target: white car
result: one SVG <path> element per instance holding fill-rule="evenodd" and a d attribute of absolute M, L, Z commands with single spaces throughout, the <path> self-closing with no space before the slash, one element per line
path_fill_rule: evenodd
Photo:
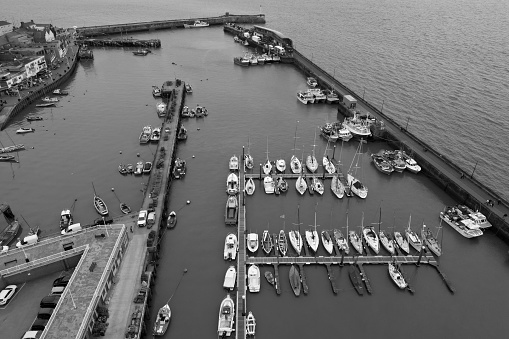
<path fill-rule="evenodd" d="M 140 210 L 138 219 L 137 224 L 140 227 L 145 227 L 147 222 L 147 210 Z"/>
<path fill-rule="evenodd" d="M 16 291 L 17 287 L 16 285 L 10 285 L 0 292 L 0 305 L 6 305 L 9 301 L 14 295 Z"/>

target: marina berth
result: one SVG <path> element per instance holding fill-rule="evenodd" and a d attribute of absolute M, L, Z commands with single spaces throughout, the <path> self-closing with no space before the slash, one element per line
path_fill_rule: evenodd
<path fill-rule="evenodd" d="M 306 240 L 308 245 L 314 253 L 316 253 L 318 249 L 319 245 L 319 237 L 315 227 L 319 226 L 316 223 L 316 212 L 315 210 L 315 215 L 314 222 L 315 220 L 314 228 L 305 231 Z"/>
<path fill-rule="evenodd" d="M 185 83 L 185 92 L 188 94 L 192 94 L 193 92 L 191 85 L 187 83 Z"/>
<path fill-rule="evenodd" d="M 177 157 L 174 163 L 173 170 L 173 176 L 175 179 L 179 179 L 185 176 L 186 172 L 186 161 Z"/>
<path fill-rule="evenodd" d="M 149 125 L 148 125 L 144 127 L 140 135 L 140 144 L 144 144 L 148 143 L 152 134 L 152 127 Z"/>
<path fill-rule="evenodd" d="M 223 283 L 223 287 L 228 290 L 231 291 L 235 288 L 235 285 L 237 274 L 235 266 L 231 265 L 227 270 L 225 274 L 224 282 Z"/>
<path fill-rule="evenodd" d="M 237 224 L 238 216 L 238 201 L 237 196 L 233 195 L 229 195 L 227 199 L 225 210 L 225 224 L 227 225 L 231 225 L 235 226 Z"/>
<path fill-rule="evenodd" d="M 195 117 L 195 113 L 190 110 L 188 106 L 184 106 L 182 110 L 181 115 L 184 118 L 191 118 Z"/>
<path fill-rule="evenodd" d="M 238 244 L 236 235 L 233 233 L 229 233 L 226 237 L 225 241 L 224 252 L 224 260 L 235 260 L 236 258 L 238 248 Z"/>
<path fill-rule="evenodd" d="M 366 187 L 357 179 L 350 174 L 348 172 L 347 177 L 347 182 L 350 189 L 354 194 L 363 199 L 367 198 L 368 191 L 367 187 Z"/>
<path fill-rule="evenodd" d="M 328 156 L 324 156 L 322 160 L 323 167 L 324 167 L 327 172 L 327 173 L 332 174 L 336 172 L 336 168 L 332 162 L 329 158 Z"/>
<path fill-rule="evenodd" d="M 283 176 L 279 175 L 276 179 L 276 186 L 279 190 L 282 193 L 287 192 L 288 188 L 288 182 L 285 180 Z"/>
<path fill-rule="evenodd" d="M 248 269 L 248 288 L 251 293 L 256 293 L 260 291 L 260 271 L 257 265 L 250 265 Z"/>
<path fill-rule="evenodd" d="M 251 253 L 256 253 L 258 249 L 259 245 L 259 238 L 257 233 L 248 233 L 246 238 L 247 248 Z"/>
<path fill-rule="evenodd" d="M 275 282 L 274 276 L 273 276 L 272 272 L 268 271 L 265 271 L 264 275 L 267 281 L 270 285 L 274 286 Z"/>
<path fill-rule="evenodd" d="M 227 178 L 226 189 L 227 194 L 231 195 L 235 195 L 238 193 L 239 187 L 239 181 L 238 176 L 234 173 L 233 172 L 229 174 Z"/>
<path fill-rule="evenodd" d="M 483 233 L 479 226 L 475 225 L 473 221 L 468 219 L 462 219 L 454 207 L 445 207 L 444 211 L 440 212 L 440 218 L 444 221 L 450 226 L 463 236 L 467 238 L 474 238 L 483 235 Z"/>
<path fill-rule="evenodd" d="M 0 155 L 0 162 L 8 162 L 10 161 L 17 162 L 17 161 L 14 155 Z"/>
<path fill-rule="evenodd" d="M 177 223 L 177 215 L 175 211 L 171 211 L 168 217 L 167 222 L 167 228 L 170 229 L 175 227 Z"/>
<path fill-rule="evenodd" d="M 15 220 L 13 221 L 8 223 L 6 227 L 0 232 L 0 250 L 4 247 L 8 247 L 16 238 L 21 231 L 21 224 L 17 221 L 19 220 Z M 2 207 L 5 206 L 4 204 Z"/>
<path fill-rule="evenodd" d="M 19 151 L 20 150 L 24 150 L 25 148 L 24 144 L 17 144 L 15 145 L 3 147 L 0 147 L 0 154 L 8 153 L 13 152 Z"/>
<path fill-rule="evenodd" d="M 229 294 L 228 293 L 221 303 L 219 311 L 218 328 L 218 335 L 222 337 L 230 336 L 234 330 L 235 311 L 235 307 L 234 303 Z"/>
<path fill-rule="evenodd" d="M 405 289 L 408 285 L 403 276 L 400 270 L 397 266 L 396 264 L 392 262 L 388 264 L 388 270 L 390 277 L 397 287 L 401 289 Z"/>
<path fill-rule="evenodd" d="M 315 129 L 314 144 L 312 145 L 313 147 L 312 154 L 308 155 L 306 159 L 306 166 L 311 173 L 315 173 L 318 168 L 318 163 L 315 155 L 316 139 L 316 131 Z"/>

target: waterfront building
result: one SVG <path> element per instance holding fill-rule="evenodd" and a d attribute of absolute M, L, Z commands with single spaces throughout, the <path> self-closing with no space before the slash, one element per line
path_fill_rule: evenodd
<path fill-rule="evenodd" d="M 13 24 L 6 21 L 0 21 L 0 36 L 13 31 Z"/>

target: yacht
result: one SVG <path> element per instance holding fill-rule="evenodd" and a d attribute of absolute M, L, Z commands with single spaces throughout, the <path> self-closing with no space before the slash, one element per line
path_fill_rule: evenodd
<path fill-rule="evenodd" d="M 275 184 L 274 179 L 270 176 L 266 176 L 264 179 L 264 189 L 266 194 L 274 194 L 275 190 Z"/>
<path fill-rule="evenodd" d="M 420 252 L 422 247 L 422 241 L 416 232 L 411 229 L 410 225 L 411 221 L 411 216 L 409 222 L 407 229 L 405 231 L 406 237 L 409 244 L 418 252 Z"/>
<path fill-rule="evenodd" d="M 409 254 L 409 245 L 407 240 L 399 231 L 395 231 L 394 234 L 394 238 L 397 245 L 403 253 Z"/>
<path fill-rule="evenodd" d="M 315 97 L 310 93 L 306 91 L 300 91 L 298 92 L 297 93 L 297 99 L 304 104 L 308 104 L 309 103 L 314 104 L 315 102 Z"/>
<path fill-rule="evenodd" d="M 292 265 L 289 272 L 289 278 L 292 289 L 296 297 L 300 295 L 301 287 L 301 280 L 300 276 L 299 271 L 296 265 L 292 264 Z"/>
<path fill-rule="evenodd" d="M 245 191 L 247 195 L 253 195 L 255 190 L 256 186 L 253 179 L 250 177 L 246 182 L 245 187 Z"/>
<path fill-rule="evenodd" d="M 247 244 L 247 249 L 252 253 L 256 253 L 258 249 L 259 245 L 259 241 L 258 234 L 256 233 L 249 233 L 247 236 L 246 242 Z"/>
<path fill-rule="evenodd" d="M 315 219 L 314 229 L 306 230 L 305 232 L 306 240 L 309 246 L 315 254 L 317 252 L 319 244 L 319 237 L 315 227 L 319 226 L 316 223 L 316 210 L 315 212 Z"/>
<path fill-rule="evenodd" d="M 260 271 L 258 267 L 258 266 L 252 264 L 252 265 L 249 266 L 248 271 L 248 286 L 249 290 L 251 293 L 255 293 L 260 291 Z"/>
<path fill-rule="evenodd" d="M 229 233 L 226 238 L 225 240 L 224 253 L 224 260 L 235 260 L 236 258 L 238 246 L 237 239 L 236 235 L 232 233 Z"/>
<path fill-rule="evenodd" d="M 153 142 L 159 142 L 161 137 L 161 128 L 159 127 L 157 127 L 153 129 L 151 134 L 150 137 L 150 141 Z"/>
<path fill-rule="evenodd" d="M 327 230 L 325 230 L 321 232 L 321 237 L 322 243 L 326 251 L 327 251 L 331 256 L 334 249 L 333 243 L 333 239 L 332 238 Z"/>
<path fill-rule="evenodd" d="M 333 163 L 329 158 L 328 156 L 324 156 L 322 160 L 323 167 L 324 167 L 327 172 L 327 173 L 332 174 L 336 172 L 336 168 Z"/>
<path fill-rule="evenodd" d="M 286 169 L 286 163 L 284 159 L 280 159 L 276 160 L 276 168 L 280 173 L 284 173 Z"/>
<path fill-rule="evenodd" d="M 297 253 L 299 255 L 300 255 L 302 248 L 303 243 L 301 235 L 297 230 L 293 230 L 289 231 L 289 236 L 290 242 L 292 246 Z"/>
<path fill-rule="evenodd" d="M 235 304 L 228 293 L 221 303 L 219 311 L 218 330 L 218 335 L 221 337 L 227 336 L 231 336 L 232 332 L 234 331 L 235 309 Z"/>
<path fill-rule="evenodd" d="M 379 231 L 379 236 L 380 242 L 385 249 L 392 255 L 396 254 L 395 253 L 394 243 L 392 238 L 390 234 L 385 232 L 382 230 Z"/>
<path fill-rule="evenodd" d="M 352 192 L 364 200 L 367 196 L 368 192 L 367 186 L 366 188 L 359 180 L 354 177 L 349 173 L 347 175 L 347 182 Z"/>
<path fill-rule="evenodd" d="M 226 289 L 232 291 L 235 287 L 236 278 L 237 274 L 235 266 L 231 265 L 226 272 L 225 275 L 223 286 Z"/>
<path fill-rule="evenodd" d="M 313 176 L 312 179 L 314 191 L 318 192 L 321 195 L 323 195 L 324 191 L 324 185 L 322 181 L 322 180 L 315 176 Z"/>
<path fill-rule="evenodd" d="M 345 192 L 345 188 L 338 175 L 334 175 L 331 180 L 331 189 L 335 196 L 340 199 L 343 198 Z"/>
<path fill-rule="evenodd" d="M 349 252 L 349 247 L 347 239 L 345 239 L 345 238 L 340 230 L 336 229 L 333 231 L 333 235 L 336 242 L 336 244 L 339 250 L 345 252 L 343 253 L 348 254 Z"/>
<path fill-rule="evenodd" d="M 235 171 L 239 169 L 239 160 L 237 156 L 235 155 L 234 155 L 230 158 L 229 165 L 229 169 L 233 171 Z"/>
<path fill-rule="evenodd" d="M 363 227 L 363 235 L 366 242 L 373 251 L 377 254 L 378 254 L 380 250 L 380 246 L 378 236 L 376 232 L 372 226 L 366 226 L 368 227 Z"/>
<path fill-rule="evenodd" d="M 296 188 L 298 192 L 302 195 L 305 193 L 308 187 L 306 180 L 301 174 L 297 179 L 296 182 Z"/>
<path fill-rule="evenodd" d="M 437 239 L 433 234 L 430 229 L 426 227 L 427 226 L 423 224 L 423 226 L 421 230 L 421 236 L 422 240 L 425 244 L 428 249 L 437 256 L 440 256 L 442 251 L 441 246 Z"/>
<path fill-rule="evenodd" d="M 485 215 L 478 211 L 475 211 L 469 208 L 465 205 L 457 205 L 453 207 L 457 213 L 462 219 L 467 220 L 467 219 L 473 222 L 477 227 L 482 228 L 488 228 L 492 226 L 492 225 L 487 219 Z"/>
<path fill-rule="evenodd" d="M 391 262 L 388 265 L 388 271 L 391 278 L 396 285 L 401 289 L 405 289 L 408 285 L 403 276 L 401 272 L 395 263 Z"/>
<path fill-rule="evenodd" d="M 348 235 L 350 243 L 353 247 L 359 254 L 363 254 L 363 248 L 362 241 L 358 234 L 355 231 L 351 230 L 348 233 Z"/>
<path fill-rule="evenodd" d="M 464 237 L 469 238 L 479 237 L 479 236 L 483 235 L 483 231 L 470 219 L 462 219 L 454 207 L 445 207 L 444 211 L 440 212 L 440 218 L 444 221 Z"/>

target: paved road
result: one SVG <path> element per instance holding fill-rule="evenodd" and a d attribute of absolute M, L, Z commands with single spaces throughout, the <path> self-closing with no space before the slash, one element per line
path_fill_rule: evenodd
<path fill-rule="evenodd" d="M 490 212 L 487 216 L 494 214 L 501 218 L 505 218 L 509 213 L 509 204 L 505 201 L 493 194 L 491 194 L 467 175 L 461 179 L 461 170 L 453 166 L 444 160 L 441 155 L 432 150 L 425 151 L 425 146 L 411 136 L 401 127 L 397 126 L 383 117 L 376 111 L 366 105 L 360 100 L 357 101 L 357 109 L 363 112 L 369 112 L 369 114 L 385 122 L 386 130 L 398 140 L 404 143 L 410 148 L 420 157 L 426 161 L 446 176 L 453 182 L 467 192 L 481 204 L 488 208 Z M 303 56 L 299 52 L 294 52 L 294 58 L 323 80 L 343 95 L 352 94 L 346 87 L 319 67 Z M 495 202 L 493 207 L 487 206 L 485 203 L 489 198 Z M 504 225 L 509 228 L 506 220 Z M 501 200 L 500 204 L 496 203 Z"/>

